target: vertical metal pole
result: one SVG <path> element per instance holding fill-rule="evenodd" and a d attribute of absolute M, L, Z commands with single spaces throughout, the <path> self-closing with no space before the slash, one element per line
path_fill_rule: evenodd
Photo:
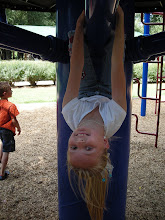
<path fill-rule="evenodd" d="M 130 142 L 130 129 L 131 125 L 132 103 L 132 99 L 131 94 L 132 86 L 132 79 L 133 67 L 132 62 L 125 62 L 125 69 L 127 89 L 127 116 L 122 126 L 118 132 L 113 136 L 119 137 L 119 139 L 112 141 L 112 145 L 110 142 L 111 154 L 111 160 L 114 167 L 112 180 L 109 187 L 109 192 L 107 202 L 107 208 L 108 212 L 105 215 L 104 220 L 108 220 L 112 219 L 117 220 L 124 220 L 125 218 L 126 199 L 127 191 L 128 164 L 129 160 Z M 134 37 L 134 1 L 130 0 L 124 1 L 119 1 L 123 7 L 125 16 L 125 33 L 128 40 Z"/>
<path fill-rule="evenodd" d="M 7 20 L 5 10 L 4 8 L 0 8 L 0 22 L 8 23 L 7 22 Z"/>
<path fill-rule="evenodd" d="M 90 220 L 89 214 L 85 203 L 81 198 L 77 198 L 74 193 L 69 183 L 67 171 L 67 162 L 66 155 L 67 157 L 68 140 L 70 136 L 71 132 L 70 128 L 68 126 L 65 122 L 63 117 L 61 113 L 62 109 L 62 103 L 66 88 L 68 78 L 69 74 L 70 65 L 66 64 L 58 63 L 57 80 L 57 121 L 58 143 L 58 190 L 59 212 L 59 220 Z M 64 40 L 68 40 L 68 35 L 67 35 L 70 30 L 75 30 L 76 22 L 78 17 L 84 8 L 84 4 L 82 4 L 82 1 L 78 1 L 67 0 L 69 1 L 61 0 L 57 0 L 57 37 Z"/>
<path fill-rule="evenodd" d="M 109 191 L 106 203 L 107 207 L 104 216 L 103 220 L 125 220 L 126 197 L 127 189 L 128 165 L 129 157 L 130 135 L 131 113 L 131 91 L 132 77 L 133 67 L 132 62 L 127 62 L 125 65 L 125 70 L 127 85 L 127 116 L 121 128 L 115 135 L 119 137 L 119 139 L 117 139 L 111 143 L 111 160 L 114 167 L 112 180 L 109 186 Z M 71 131 L 65 122 L 61 113 L 62 107 L 62 102 L 66 87 L 69 73 L 69 64 L 64 64 L 58 63 L 57 84 L 57 115 L 58 119 L 57 123 L 58 133 L 58 184 L 59 206 L 59 220 L 90 220 L 90 219 L 86 205 L 82 199 L 76 197 L 70 186 L 68 179 L 66 161 L 66 157 L 67 151 L 68 141 Z M 85 6 L 81 4 L 83 1 L 63 0 L 57 0 L 58 19 L 57 22 L 57 37 L 66 40 L 67 38 L 67 32 L 75 28 L 76 21 L 78 17 L 82 10 Z M 121 4 L 123 1 L 125 16 L 125 31 L 127 39 L 131 39 L 134 35 L 134 1 L 130 0 L 121 0 Z"/>
<path fill-rule="evenodd" d="M 0 22 L 2 22 L 7 23 L 7 20 L 5 10 L 4 8 L 0 8 Z M 1 56 L 0 58 L 1 60 Z"/>
<path fill-rule="evenodd" d="M 143 67 L 142 82 L 142 97 L 146 97 L 147 95 L 147 87 L 148 71 L 148 63 L 143 63 Z M 146 114 L 146 100 L 142 99 L 141 104 L 141 116 L 145 116 Z M 144 36 L 148 36 L 149 35 L 150 29 L 149 25 L 144 25 Z M 150 21 L 150 15 L 149 13 L 145 13 L 144 19 L 145 23 L 149 23 Z"/>

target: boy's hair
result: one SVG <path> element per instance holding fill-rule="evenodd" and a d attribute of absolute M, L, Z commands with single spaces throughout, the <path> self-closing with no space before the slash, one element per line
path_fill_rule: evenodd
<path fill-rule="evenodd" d="M 1 97 L 5 96 L 2 94 L 5 92 L 7 92 L 10 87 L 9 83 L 7 82 L 0 82 L 0 97 Z"/>
<path fill-rule="evenodd" d="M 81 196 L 86 203 L 91 219 L 92 220 L 102 220 L 103 218 L 103 213 L 105 208 L 106 210 L 105 201 L 108 190 L 109 174 L 107 169 L 105 169 L 107 162 L 111 162 L 108 156 L 107 149 L 105 149 L 104 152 L 101 157 L 100 162 L 96 167 L 90 168 L 89 169 L 75 168 L 71 165 L 69 155 L 69 151 L 67 154 L 67 158 L 68 174 L 70 183 L 73 190 L 75 193 L 75 190 L 73 186 L 73 180 L 77 177 L 77 185 Z"/>

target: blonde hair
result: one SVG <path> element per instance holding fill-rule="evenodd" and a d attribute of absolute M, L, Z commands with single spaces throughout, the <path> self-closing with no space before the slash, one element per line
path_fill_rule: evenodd
<path fill-rule="evenodd" d="M 73 190 L 75 193 L 75 189 L 73 187 L 73 177 L 71 173 L 73 171 L 76 175 L 78 179 L 77 181 L 78 189 L 82 198 L 86 202 L 87 206 L 91 219 L 92 220 L 102 220 L 103 218 L 103 213 L 105 208 L 106 210 L 105 201 L 108 190 L 108 186 L 109 174 L 107 169 L 105 169 L 107 162 L 111 162 L 108 156 L 107 149 L 105 149 L 103 154 L 101 156 L 100 163 L 96 166 L 88 169 L 76 168 L 75 168 L 71 165 L 69 156 L 69 152 L 67 152 L 67 157 L 68 165 L 67 163 L 68 169 L 68 174 L 70 183 Z"/>
<path fill-rule="evenodd" d="M 8 91 L 10 87 L 9 83 L 7 82 L 0 82 L 0 97 L 3 97 L 4 96 L 3 93 Z"/>

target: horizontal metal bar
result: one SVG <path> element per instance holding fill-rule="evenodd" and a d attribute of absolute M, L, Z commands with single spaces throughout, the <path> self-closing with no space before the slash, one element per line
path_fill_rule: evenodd
<path fill-rule="evenodd" d="M 156 98 L 142 97 L 140 94 L 140 83 L 139 79 L 133 79 L 134 81 L 138 83 L 138 97 L 145 100 L 158 100 L 160 99 Z"/>
<path fill-rule="evenodd" d="M 144 22 L 143 18 L 143 16 L 144 18 L 143 13 L 141 13 L 141 20 L 142 24 L 147 25 L 164 25 L 164 23 L 163 22 L 157 23 L 159 22 L 148 22 L 150 23 Z M 163 15 L 163 14 L 162 13 L 162 15 Z"/>
<path fill-rule="evenodd" d="M 69 61 L 68 45 L 68 41 L 64 41 L 61 39 L 51 36 L 49 36 L 45 37 L 23 29 L 10 25 L 0 22 L 0 46 L 1 44 L 4 49 L 5 46 L 14 50 L 18 51 L 22 51 L 22 52 L 35 54 L 41 56 L 43 59 L 48 60 L 54 62 L 68 63 Z"/>
<path fill-rule="evenodd" d="M 157 134 L 153 133 L 142 132 L 138 130 L 138 116 L 135 114 L 133 114 L 131 115 L 136 117 L 136 130 L 138 133 L 147 135 L 156 136 L 156 135 Z"/>

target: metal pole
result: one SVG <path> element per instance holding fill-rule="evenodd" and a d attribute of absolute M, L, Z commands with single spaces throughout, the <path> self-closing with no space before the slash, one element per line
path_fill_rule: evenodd
<path fill-rule="evenodd" d="M 143 68 L 142 83 L 142 97 L 146 97 L 147 95 L 147 87 L 148 71 L 148 63 L 143 63 Z M 141 116 L 145 116 L 146 114 L 146 100 L 142 100 L 141 103 Z M 144 36 L 148 36 L 149 34 L 149 30 L 150 32 L 149 27 L 150 29 L 149 25 L 144 25 Z M 150 14 L 146 13 L 144 18 L 145 22 L 145 23 L 149 23 L 150 21 Z"/>
<path fill-rule="evenodd" d="M 127 189 L 128 165 L 129 156 L 130 136 L 131 112 L 131 90 L 132 78 L 133 66 L 131 61 L 125 62 L 125 70 L 127 85 L 127 116 L 121 128 L 115 135 L 119 137 L 119 138 L 111 144 L 111 160 L 114 167 L 112 181 L 110 182 L 108 195 L 106 203 L 107 209 L 104 214 L 104 220 L 108 220 L 112 219 L 117 220 L 124 220 L 125 218 L 126 199 Z M 90 220 L 90 219 L 86 205 L 82 199 L 76 197 L 70 186 L 68 179 L 66 161 L 66 157 L 68 145 L 68 141 L 71 131 L 65 122 L 63 117 L 61 113 L 62 107 L 62 102 L 63 98 L 66 88 L 69 72 L 69 64 L 58 63 L 57 84 L 57 108 L 58 124 L 57 128 L 58 136 L 58 183 L 59 205 L 59 219 L 62 220 Z M 58 32 L 57 35 L 60 39 L 67 40 L 67 35 L 68 31 L 75 29 L 76 21 L 81 12 L 85 5 L 81 5 L 81 1 L 76 1 L 68 0 L 67 2 L 64 0 L 58 0 L 57 3 L 58 14 L 57 29 Z M 124 2 L 125 20 L 125 32 L 128 39 L 132 38 L 134 34 L 134 2 L 131 0 L 126 1 L 121 0 L 121 3 Z M 111 0 L 104 0 L 109 1 Z"/>

